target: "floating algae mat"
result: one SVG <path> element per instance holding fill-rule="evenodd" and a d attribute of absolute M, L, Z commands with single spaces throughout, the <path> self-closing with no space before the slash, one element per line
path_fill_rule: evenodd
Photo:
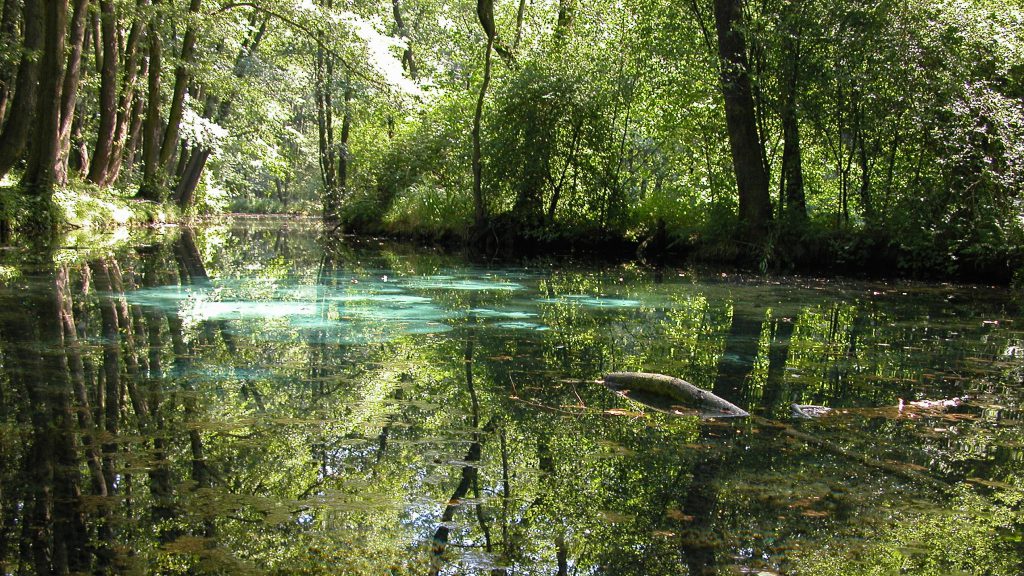
<path fill-rule="evenodd" d="M 986 287 L 762 278 L 616 264 L 586 265 L 554 259 L 488 268 L 439 252 L 353 239 L 324 247 L 314 231 L 251 223 L 199 230 L 193 243 L 177 241 L 112 254 L 87 266 L 27 266 L 9 272 L 0 290 L 0 573 L 28 572 L 44 559 L 49 573 L 477 574 L 798 574 L 857 576 L 888 573 L 1018 575 L 1024 559 L 1019 540 L 1024 469 L 1024 315 L 1013 292 Z M 817 418 L 799 418 L 792 406 L 830 408 Z M 610 393 L 602 381 L 630 391 L 628 397 Z"/>

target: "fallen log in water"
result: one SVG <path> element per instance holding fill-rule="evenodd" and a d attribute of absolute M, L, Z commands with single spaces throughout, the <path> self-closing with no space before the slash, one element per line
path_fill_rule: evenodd
<path fill-rule="evenodd" d="M 636 372 L 615 372 L 604 377 L 604 383 L 614 387 L 647 392 L 674 399 L 689 407 L 697 408 L 703 411 L 705 416 L 718 417 L 747 417 L 749 413 L 726 400 L 706 390 L 701 389 L 681 379 L 660 374 Z"/>

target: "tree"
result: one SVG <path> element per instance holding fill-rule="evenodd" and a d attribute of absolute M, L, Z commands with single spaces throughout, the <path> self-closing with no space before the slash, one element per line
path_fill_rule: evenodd
<path fill-rule="evenodd" d="M 153 0 L 153 12 L 149 22 L 147 35 L 149 64 L 147 84 L 148 88 L 146 114 L 142 129 L 143 172 L 141 185 L 137 197 L 147 200 L 158 202 L 162 200 L 162 184 L 159 175 L 160 166 L 162 117 L 161 113 L 162 51 L 161 25 L 162 17 L 160 0 Z"/>
<path fill-rule="evenodd" d="M 480 86 L 473 118 L 473 124 L 471 132 L 472 148 L 473 195 L 475 235 L 482 235 L 487 223 L 487 212 L 483 194 L 483 170 L 481 154 L 481 131 L 484 101 L 491 78 L 492 52 L 497 35 L 494 19 L 492 0 L 477 0 L 477 16 L 486 36 L 483 76 Z"/>
<path fill-rule="evenodd" d="M 40 75 L 39 96 L 36 109 L 32 143 L 28 153 L 26 168 L 21 180 L 21 186 L 26 193 L 38 197 L 42 203 L 38 208 L 39 226 L 53 227 L 50 203 L 53 189 L 58 180 L 56 170 L 60 144 L 61 89 L 63 84 L 65 57 L 64 50 L 67 19 L 67 0 L 57 0 L 43 3 L 44 37 L 44 49 L 40 64 Z"/>
<path fill-rule="evenodd" d="M 21 56 L 7 120 L 0 135 L 0 177 L 7 174 L 20 159 L 25 148 L 35 115 L 40 62 L 37 56 L 38 52 L 43 50 L 46 31 L 45 26 L 44 2 L 40 0 L 23 0 L 23 36 Z M 5 7 L 5 15 L 10 10 L 11 2 L 6 2 Z"/>
<path fill-rule="evenodd" d="M 756 114 L 752 92 L 743 27 L 743 0 L 714 0 L 714 11 L 721 70 L 721 87 L 724 99 L 727 129 L 732 155 L 732 163 L 739 195 L 739 217 L 744 229 L 744 240 L 760 243 L 766 235 L 772 214 L 767 172 L 763 162 L 763 145 L 757 130 Z"/>
<path fill-rule="evenodd" d="M 807 222 L 807 212 L 804 185 L 798 109 L 798 95 L 800 91 L 800 56 L 802 41 L 802 23 L 800 9 L 800 0 L 784 1 L 780 17 L 781 51 L 780 65 L 782 76 L 780 80 L 781 94 L 781 120 L 783 136 L 783 150 L 781 164 L 780 211 L 789 225 L 801 226 Z"/>

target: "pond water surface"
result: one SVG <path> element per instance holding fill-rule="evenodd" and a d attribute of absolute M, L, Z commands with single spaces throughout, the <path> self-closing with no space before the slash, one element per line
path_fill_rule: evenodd
<path fill-rule="evenodd" d="M 325 246 L 308 226 L 240 224 L 164 233 L 146 243 L 100 255 L 64 251 L 42 257 L 5 253 L 0 277 L 0 573 L 223 574 L 1020 574 L 1024 568 L 1024 389 L 1024 322 L 1016 295 L 1003 288 L 757 277 L 631 264 L 592 265 L 556 260 L 491 268 L 436 251 L 350 238 Z M 662 410 L 604 387 L 601 375 L 626 369 L 679 376 L 752 412 L 750 418 L 702 419 L 689 410 Z M 792 404 L 828 406 L 832 411 L 811 420 L 794 417 Z"/>

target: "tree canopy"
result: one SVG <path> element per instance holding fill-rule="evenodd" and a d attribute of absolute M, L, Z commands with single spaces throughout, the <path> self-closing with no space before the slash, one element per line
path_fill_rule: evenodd
<path fill-rule="evenodd" d="M 627 241 L 653 254 L 669 250 L 781 268 L 826 260 L 943 273 L 1009 274 L 1021 262 L 1024 162 L 1024 12 L 1012 0 L 897 0 L 878 3 L 853 0 L 687 0 L 479 2 L 294 0 L 3 0 L 0 63 L 0 169 L 25 197 L 40 197 L 24 220 L 42 227 L 61 218 L 45 209 L 53 188 L 84 181 L 142 199 L 175 203 L 186 213 L 223 210 L 316 212 L 343 230 L 461 238 L 491 253 L 570 243 Z M 5 221 L 20 219 L 9 197 Z"/>

